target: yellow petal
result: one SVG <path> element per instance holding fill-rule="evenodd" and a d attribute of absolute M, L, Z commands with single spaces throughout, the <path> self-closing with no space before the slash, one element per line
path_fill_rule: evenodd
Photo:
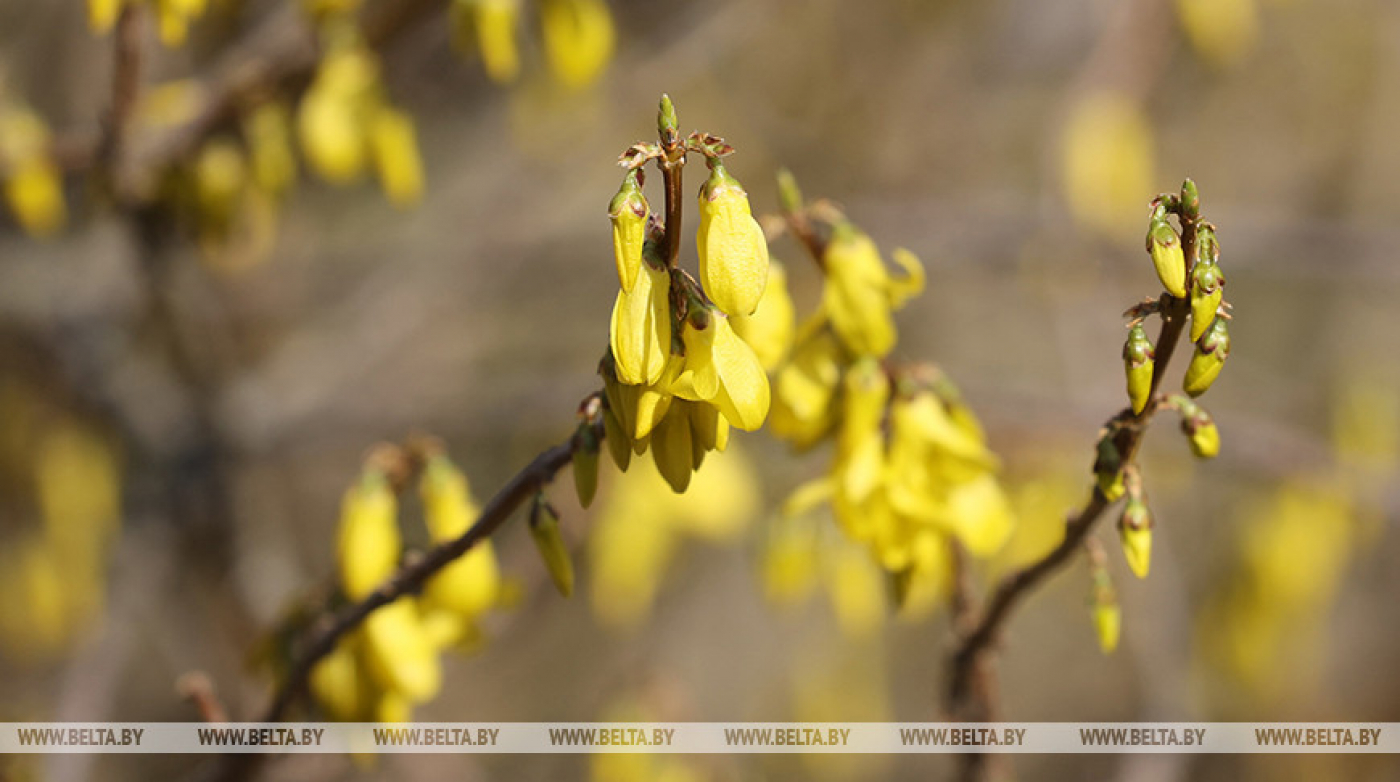
<path fill-rule="evenodd" d="M 416 607 L 410 598 L 403 597 L 372 612 L 363 623 L 363 638 L 368 672 L 381 687 L 399 694 L 412 703 L 426 702 L 436 695 L 441 685 L 441 669 L 436 649 L 425 632 Z"/>
<path fill-rule="evenodd" d="M 765 370 L 772 371 L 782 363 L 792 343 L 795 319 L 795 311 L 788 289 L 784 267 L 778 261 L 770 261 L 767 283 L 757 308 L 751 316 L 735 315 L 730 317 L 731 326 L 740 337 L 753 348 Z"/>
<path fill-rule="evenodd" d="M 343 501 L 338 541 L 338 559 L 341 584 L 348 599 L 359 600 L 368 595 L 396 570 L 401 549 L 401 539 L 397 521 L 397 503 L 385 477 L 377 474 L 368 474 L 347 492 Z"/>
<path fill-rule="evenodd" d="M 670 357 L 671 335 L 671 323 L 669 299 L 669 273 L 644 264 L 643 274 L 638 277 L 636 286 L 630 291 L 620 291 L 613 310 L 611 326 L 611 345 L 619 379 L 629 385 L 652 384 L 660 379 Z"/>
<path fill-rule="evenodd" d="M 714 322 L 713 362 L 720 381 L 720 392 L 713 401 L 732 425 L 747 431 L 754 431 L 761 427 L 767 416 L 771 400 L 771 392 L 767 376 L 752 349 L 735 335 L 726 318 L 717 318 Z"/>
<path fill-rule="evenodd" d="M 725 173 L 722 166 L 715 165 L 700 198 L 701 221 L 697 236 L 701 283 L 707 296 L 726 314 L 750 315 L 757 309 L 767 283 L 769 255 L 762 229 L 752 217 L 747 196 L 738 183 Z"/>

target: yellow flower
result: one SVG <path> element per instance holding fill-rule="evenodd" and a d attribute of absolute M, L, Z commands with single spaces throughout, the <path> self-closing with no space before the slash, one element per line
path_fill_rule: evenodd
<path fill-rule="evenodd" d="M 403 597 L 374 611 L 364 621 L 362 631 L 368 672 L 380 687 L 397 693 L 412 703 L 426 702 L 436 695 L 441 686 L 441 667 L 436 648 L 425 631 L 416 606 L 410 598 Z"/>
<path fill-rule="evenodd" d="M 514 81 L 519 71 L 519 53 L 516 35 L 520 8 L 519 0 L 456 0 L 468 4 L 472 12 L 471 17 L 475 24 L 477 43 L 484 66 L 489 77 L 500 85 Z"/>
<path fill-rule="evenodd" d="M 66 222 L 66 206 L 63 195 L 61 174 L 50 158 L 50 133 L 42 118 L 25 108 L 0 106 L 0 159 L 9 163 L 4 184 L 5 197 L 18 223 L 29 235 L 42 238 L 55 234 Z"/>
<path fill-rule="evenodd" d="M 814 444 L 831 429 L 835 419 L 834 400 L 846 355 L 822 316 L 809 321 L 803 328 L 796 341 L 791 359 L 776 373 L 776 389 L 770 427 L 774 434 L 799 448 L 805 448 Z"/>
<path fill-rule="evenodd" d="M 655 463 L 662 476 L 676 493 L 684 493 L 689 486 L 694 465 L 694 450 L 690 417 L 684 408 L 695 403 L 681 399 L 673 403 L 668 414 L 664 416 L 651 434 L 650 443 Z"/>
<path fill-rule="evenodd" d="M 867 498 L 885 478 L 885 447 L 882 424 L 890 394 L 889 383 L 877 361 L 866 357 L 852 365 L 847 371 L 844 382 L 845 397 L 840 436 L 838 442 L 836 472 L 841 476 L 840 490 L 848 502 L 859 504 Z"/>
<path fill-rule="evenodd" d="M 424 590 L 424 601 L 429 606 L 455 612 L 473 620 L 498 603 L 501 579 L 494 549 L 491 540 L 482 540 L 443 569 L 429 581 Z M 472 498 L 465 476 L 445 456 L 434 456 L 426 463 L 420 483 L 420 494 L 425 513 L 425 521 L 433 543 L 442 543 L 458 538 L 475 522 L 480 510 Z"/>
<path fill-rule="evenodd" d="M 751 315 L 735 315 L 730 318 L 731 327 L 754 351 L 765 370 L 772 371 L 780 365 L 786 356 L 793 339 L 795 316 L 794 306 L 789 294 L 784 266 L 774 259 L 769 265 L 767 285 L 756 309 Z"/>
<path fill-rule="evenodd" d="M 124 4 L 124 0 L 88 0 L 88 13 L 90 29 L 96 34 L 101 35 L 105 34 L 111 30 Z"/>
<path fill-rule="evenodd" d="M 1251 51 L 1258 36 L 1259 19 L 1257 0 L 1177 0 L 1176 6 L 1182 29 L 1189 43 L 1202 58 L 1219 67 L 1231 66 Z"/>
<path fill-rule="evenodd" d="M 359 633 L 340 640 L 335 648 L 313 667 L 308 678 L 309 688 L 317 703 L 328 718 L 334 721 L 362 721 L 371 718 L 377 697 L 373 684 L 361 669 L 360 656 L 361 643 Z"/>
<path fill-rule="evenodd" d="M 612 232 L 615 261 L 622 290 L 630 292 L 633 288 L 643 263 L 642 255 L 649 213 L 649 207 L 641 188 L 641 175 L 637 169 L 628 172 L 621 187 L 610 203 L 608 212 L 612 222 Z"/>
<path fill-rule="evenodd" d="M 370 147 L 382 189 L 390 202 L 399 207 L 413 206 L 421 199 L 424 185 L 423 167 L 413 120 L 406 113 L 384 106 L 375 111 L 369 133 Z"/>
<path fill-rule="evenodd" d="M 1121 609 L 1116 602 L 1095 604 L 1093 608 L 1093 620 L 1100 647 L 1104 654 L 1111 654 L 1116 650 L 1121 634 Z"/>
<path fill-rule="evenodd" d="M 847 348 L 858 355 L 882 357 L 889 353 L 895 343 L 896 335 L 891 309 L 890 280 L 875 244 L 869 237 L 847 222 L 837 226 L 823 256 L 823 265 L 827 277 L 823 297 L 823 309 L 829 318 L 832 326 Z"/>
<path fill-rule="evenodd" d="M 556 78 L 567 87 L 577 89 L 592 85 L 603 71 L 612 55 L 615 35 L 612 18 L 606 3 L 601 0 L 545 0 L 540 8 L 543 44 L 549 65 Z"/>
<path fill-rule="evenodd" d="M 699 199 L 701 218 L 697 238 L 701 283 L 706 294 L 724 313 L 732 315 L 750 315 L 755 311 L 763 294 L 768 278 L 769 250 L 762 230 L 752 216 L 746 193 L 718 160 L 710 160 L 711 174 L 701 191 Z"/>
<path fill-rule="evenodd" d="M 224 138 L 215 138 L 201 147 L 193 167 L 196 200 L 202 221 L 218 230 L 223 230 L 232 219 L 242 197 L 247 178 L 247 166 L 241 149 L 231 140 Z"/>
<path fill-rule="evenodd" d="M 370 55 L 356 46 L 327 54 L 318 69 L 315 79 L 303 97 L 298 109 L 297 126 L 300 143 L 310 166 L 327 181 L 341 183 L 352 181 L 363 171 L 369 151 L 365 119 L 373 100 L 372 92 L 377 84 L 377 66 Z"/>
<path fill-rule="evenodd" d="M 610 336 L 610 343 L 619 380 L 628 385 L 650 384 L 660 380 L 669 360 L 671 345 L 671 320 L 669 296 L 670 276 L 668 271 L 643 264 L 643 273 L 638 276 L 636 286 L 630 291 L 619 291 L 612 314 Z"/>
<path fill-rule="evenodd" d="M 348 600 L 361 600 L 369 594 L 396 570 L 401 548 L 401 539 L 397 521 L 397 501 L 385 477 L 377 472 L 369 471 L 348 490 L 343 500 L 338 542 L 338 560 L 341 584 Z"/>
<path fill-rule="evenodd" d="M 754 351 L 736 335 L 723 314 L 709 309 L 707 317 L 694 314 L 687 320 L 682 335 L 686 349 L 685 372 L 680 381 L 689 381 L 699 399 L 713 403 L 733 426 L 750 432 L 758 429 L 766 418 L 771 401 L 769 381 Z M 697 326 L 696 320 L 708 321 Z"/>
<path fill-rule="evenodd" d="M 979 557 L 987 557 L 995 553 L 1005 544 L 1014 526 L 1014 516 L 1009 502 L 996 478 L 990 473 L 985 473 L 979 477 L 970 481 L 953 485 L 949 491 L 947 512 L 952 520 L 956 534 L 972 554 Z"/>

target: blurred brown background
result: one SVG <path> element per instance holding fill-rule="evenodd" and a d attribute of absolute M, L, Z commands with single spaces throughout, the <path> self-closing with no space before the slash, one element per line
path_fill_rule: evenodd
<path fill-rule="evenodd" d="M 1400 163 L 1400 6 L 1386 0 L 1223 0 L 1192 29 L 1186 6 L 1160 0 L 612 2 L 619 46 L 606 74 L 591 90 L 568 94 L 550 83 L 525 20 L 520 80 L 500 87 L 449 46 L 445 9 L 432 9 L 381 48 L 387 92 L 417 119 L 428 187 L 418 208 L 399 212 L 367 185 L 336 189 L 307 176 L 280 209 L 273 251 L 234 270 L 214 264 L 178 235 L 153 265 L 125 222 L 87 197 L 92 185 L 69 177 L 69 228 L 45 243 L 0 226 L 1 546 L 13 550 L 42 523 L 33 466 L 46 433 L 75 426 L 114 456 L 120 487 L 120 530 L 110 530 L 83 619 L 50 645 L 11 639 L 0 658 L 0 720 L 195 720 L 173 685 L 182 672 L 207 671 L 235 718 L 252 718 L 267 699 L 268 678 L 246 664 L 256 643 L 289 607 L 329 582 L 339 499 L 369 445 L 422 430 L 443 437 L 482 499 L 572 426 L 576 401 L 593 389 L 615 288 L 605 207 L 618 183 L 617 152 L 652 133 L 658 94 L 675 98 L 682 127 L 721 134 L 740 150 L 730 163 L 760 212 L 775 212 L 773 172 L 789 166 L 810 195 L 834 198 L 886 249 L 910 247 L 929 266 L 929 290 L 900 314 L 900 356 L 939 362 L 983 418 L 1031 540 L 1087 493 L 1094 431 L 1122 403 L 1121 310 L 1157 288 L 1141 242 L 1147 199 L 1194 176 L 1220 236 L 1234 314 L 1232 359 L 1207 400 L 1225 441 L 1218 460 L 1194 463 L 1170 421 L 1154 429 L 1143 457 L 1158 523 L 1152 577 L 1133 580 L 1103 525 L 1124 612 L 1124 644 L 1109 658 L 1099 653 L 1085 607 L 1089 576 L 1081 562 L 1057 576 L 1013 619 L 1000 664 L 1007 720 L 1400 720 L 1397 495 Z M 646 621 L 624 631 L 596 620 L 588 602 L 589 560 L 579 557 L 584 594 L 565 602 L 550 590 L 520 523 L 498 539 L 505 571 L 525 589 L 519 605 L 492 618 L 483 652 L 449 662 L 446 692 L 418 712 L 424 720 L 595 720 L 622 700 L 673 720 L 798 720 L 827 703 L 827 719 L 935 720 L 948 627 L 942 613 L 855 639 L 841 633 L 822 599 L 782 612 L 765 603 L 758 573 L 764 511 L 734 545 L 685 544 Z M 89 33 L 80 2 L 0 2 L 2 94 L 25 99 L 56 131 L 92 134 L 107 102 L 112 42 Z M 1400 779 L 1393 757 L 1025 756 L 1013 761 L 1022 779 Z M 362 767 L 343 758 L 296 758 L 269 764 L 269 779 L 587 778 L 586 756 L 403 756 Z M 146 83 L 213 73 L 251 31 L 301 23 L 280 3 L 252 2 L 211 12 L 180 51 L 147 44 Z M 711 779 L 940 778 L 952 765 L 938 757 L 850 758 L 817 764 L 793 756 L 685 758 L 686 772 Z M 44 780 L 161 778 L 194 769 L 197 758 L 70 756 L 0 761 L 0 776 Z M 742 437 L 768 510 L 825 464 L 825 453 L 793 458 L 763 434 Z M 1066 197 L 1075 144 L 1101 150 L 1105 177 L 1126 177 L 1130 198 Z M 787 261 L 800 311 L 815 304 L 817 273 L 785 239 L 773 251 Z M 1092 115 L 1087 139 L 1069 137 L 1085 102 L 1107 94 L 1129 115 L 1125 130 Z M 555 491 L 570 539 L 584 545 L 592 516 L 577 508 L 566 477 Z M 28 579 L 16 554 L 0 578 Z"/>

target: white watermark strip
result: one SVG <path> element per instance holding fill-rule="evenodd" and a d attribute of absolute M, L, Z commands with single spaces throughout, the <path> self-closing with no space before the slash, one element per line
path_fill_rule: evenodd
<path fill-rule="evenodd" d="M 717 754 L 836 753 L 1400 753 L 1400 723 L 664 723 L 301 723 L 0 723 L 0 753 L 427 753 L 676 753 Z"/>

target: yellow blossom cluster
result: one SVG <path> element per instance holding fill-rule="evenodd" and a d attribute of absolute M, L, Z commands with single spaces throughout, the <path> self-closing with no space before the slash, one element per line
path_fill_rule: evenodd
<path fill-rule="evenodd" d="M 828 439 L 835 440 L 835 456 L 826 475 L 797 489 L 784 506 L 785 516 L 798 516 L 829 502 L 845 535 L 867 547 L 881 568 L 895 577 L 897 596 L 915 581 L 942 577 L 950 538 L 957 540 L 977 557 L 995 553 L 1010 532 L 1014 516 L 995 474 L 998 462 L 988 449 L 980 426 L 945 375 L 929 366 L 904 366 L 886 359 L 898 340 L 893 313 L 924 287 L 923 267 L 909 251 L 896 250 L 892 257 L 903 273 L 896 275 L 887 267 L 875 242 L 828 203 L 803 210 L 799 196 L 787 197 L 789 224 L 812 234 L 825 278 L 820 307 L 800 328 L 788 359 L 776 367 L 771 431 L 797 448 L 806 448 Z M 787 179 L 783 188 L 796 191 Z"/>
<path fill-rule="evenodd" d="M 641 168 L 630 168 L 610 206 L 615 260 L 620 286 L 611 317 L 610 348 L 601 365 L 607 403 L 603 413 L 610 451 L 620 469 L 627 470 L 632 455 L 651 451 L 660 473 L 677 493 L 685 491 L 707 452 L 726 449 L 731 426 L 750 431 L 760 428 L 768 414 L 771 390 L 759 355 L 739 333 L 732 321 L 743 319 L 751 338 L 763 328 L 754 319 L 770 280 L 768 249 L 762 230 L 752 216 L 746 193 L 717 157 L 707 157 L 711 172 L 699 195 L 700 225 L 696 238 L 700 270 L 699 283 L 665 257 L 666 227 L 650 218 L 651 210 L 643 193 Z"/>
<path fill-rule="evenodd" d="M 329 718 L 344 721 L 407 721 L 413 706 L 434 698 L 441 686 L 440 651 L 452 648 L 471 650 L 483 642 L 478 623 L 483 615 L 501 602 L 502 587 L 500 572 L 492 543 L 485 539 L 436 573 L 418 596 L 404 596 L 374 611 L 313 668 L 308 683 L 318 703 Z M 403 549 L 397 498 L 385 460 L 371 456 L 360 479 L 345 493 L 337 545 L 340 590 L 347 601 L 362 601 L 396 572 Z M 443 454 L 430 454 L 420 469 L 418 485 L 428 536 L 435 544 L 458 538 L 475 520 L 479 512 L 464 474 Z"/>

